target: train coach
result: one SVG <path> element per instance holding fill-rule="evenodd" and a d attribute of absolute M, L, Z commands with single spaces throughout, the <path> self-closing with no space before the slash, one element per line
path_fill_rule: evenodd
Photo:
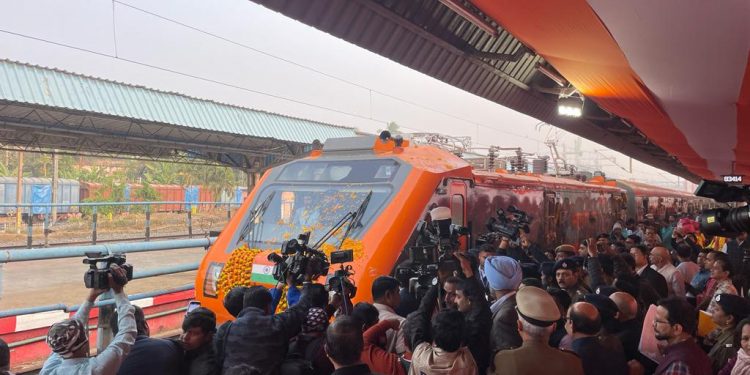
<path fill-rule="evenodd" d="M 44 207 L 43 204 L 48 204 L 52 203 L 52 184 L 51 179 L 45 178 L 34 178 L 24 177 L 22 183 L 23 190 L 22 195 L 24 204 L 40 204 L 32 207 L 32 214 L 37 215 L 46 214 L 50 213 L 50 207 Z M 59 179 L 57 189 L 55 203 L 64 204 L 57 209 L 57 214 L 63 217 L 70 214 L 74 214 L 79 212 L 80 192 L 81 185 L 77 180 L 63 179 Z M 12 204 L 17 203 L 16 197 L 17 191 L 17 177 L 0 177 L 0 204 Z M 16 214 L 16 207 L 4 207 L 0 206 L 0 215 Z"/>
<path fill-rule="evenodd" d="M 370 137 L 328 139 L 323 150 L 313 151 L 310 156 L 268 170 L 224 229 L 201 263 L 196 279 L 196 297 L 201 304 L 215 311 L 221 321 L 231 318 L 220 303 L 231 286 L 254 284 L 273 286 L 273 262 L 268 260 L 269 253 L 279 250 L 283 241 L 296 237 L 299 233 L 311 231 L 310 245 L 323 240 L 319 248 L 327 253 L 340 248 L 353 250 L 353 280 L 358 286 L 357 300 L 368 300 L 372 281 L 379 275 L 393 274 L 400 261 L 407 258 L 407 250 L 415 245 L 419 223 L 428 218 L 430 210 L 438 206 L 450 207 L 453 223 L 467 227 L 469 240 L 462 244 L 463 248 L 474 246 L 477 238 L 487 231 L 486 226 L 499 208 L 504 210 L 513 205 L 531 218 L 531 237 L 541 246 L 548 247 L 609 231 L 622 214 L 630 200 L 626 190 L 609 184 L 595 184 L 560 178 L 474 169 L 467 162 L 447 151 L 431 146 L 411 145 L 408 141 Z M 325 240 L 323 235 L 348 218 L 355 218 L 356 223 Z M 224 271 L 231 257 L 232 269 Z M 245 262 L 238 268 L 233 265 L 237 262 Z"/>

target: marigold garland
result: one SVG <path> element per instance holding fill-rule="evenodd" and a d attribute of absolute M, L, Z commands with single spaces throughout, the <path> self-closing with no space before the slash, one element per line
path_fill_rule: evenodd
<path fill-rule="evenodd" d="M 263 251 L 256 248 L 251 248 L 245 244 L 233 250 L 220 274 L 217 283 L 217 291 L 220 299 L 223 299 L 226 294 L 234 287 L 243 286 L 247 287 L 259 284 L 251 281 L 252 268 L 255 256 Z M 363 243 L 359 240 L 346 239 L 341 248 L 345 250 L 353 250 L 355 260 L 360 259 L 364 254 Z M 281 298 L 276 310 L 277 313 L 284 311 L 288 307 L 287 296 L 287 286 L 284 287 Z M 321 250 L 329 257 L 331 252 L 336 250 L 336 246 L 326 243 L 321 246 Z"/>

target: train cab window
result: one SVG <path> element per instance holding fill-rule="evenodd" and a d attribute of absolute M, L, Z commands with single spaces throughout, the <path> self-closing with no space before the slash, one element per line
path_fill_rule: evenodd
<path fill-rule="evenodd" d="M 452 223 L 460 226 L 464 226 L 464 196 L 456 194 L 452 196 L 451 201 L 451 207 Z"/>
<path fill-rule="evenodd" d="M 393 159 L 372 159 L 370 160 L 302 161 L 293 162 L 285 166 L 277 180 L 282 181 L 327 182 L 354 183 L 383 182 L 392 181 L 401 165 Z"/>

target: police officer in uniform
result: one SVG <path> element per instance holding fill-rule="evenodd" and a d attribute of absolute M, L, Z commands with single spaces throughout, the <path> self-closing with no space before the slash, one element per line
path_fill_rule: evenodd
<path fill-rule="evenodd" d="M 572 301 L 575 301 L 579 295 L 584 295 L 591 292 L 583 283 L 580 278 L 579 272 L 580 270 L 578 263 L 574 260 L 569 258 L 560 260 L 554 266 L 555 277 L 559 288 L 566 291 L 570 296 Z"/>
<path fill-rule="evenodd" d="M 551 347 L 548 343 L 550 336 L 556 328 L 556 323 L 561 317 L 560 311 L 552 296 L 542 289 L 531 286 L 523 286 L 516 294 L 518 318 L 517 327 L 523 341 L 522 347 L 516 349 L 500 351 L 495 356 L 493 369 L 488 373 L 493 374 L 510 374 L 525 375 L 550 374 L 584 375 L 581 359 L 573 353 L 564 351 Z"/>

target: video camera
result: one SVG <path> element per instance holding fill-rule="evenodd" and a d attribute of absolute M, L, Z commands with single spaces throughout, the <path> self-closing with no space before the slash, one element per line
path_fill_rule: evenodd
<path fill-rule="evenodd" d="M 86 253 L 86 259 L 82 259 L 84 264 L 89 264 L 89 268 L 84 275 L 84 280 L 86 288 L 93 289 L 109 289 L 109 277 L 112 265 L 117 265 L 124 269 L 126 273 L 126 277 L 124 280 L 113 274 L 116 283 L 120 285 L 124 285 L 133 278 L 133 266 L 125 262 L 127 257 L 123 254 L 114 254 L 106 256 L 100 253 Z"/>
<path fill-rule="evenodd" d="M 330 252 L 330 264 L 340 264 L 340 268 L 334 272 L 334 274 L 327 279 L 327 288 L 329 292 L 341 293 L 351 300 L 356 294 L 357 288 L 353 281 L 350 278 L 354 273 L 351 265 L 344 266 L 344 263 L 353 262 L 353 250 L 342 250 Z"/>
<path fill-rule="evenodd" d="M 486 226 L 489 232 L 482 235 L 480 239 L 488 242 L 492 240 L 496 240 L 502 237 L 506 237 L 513 241 L 518 240 L 520 230 L 530 224 L 533 219 L 525 212 L 512 205 L 508 205 L 507 212 L 501 209 L 497 209 L 495 217 L 490 218 Z"/>
<path fill-rule="evenodd" d="M 330 265 L 326 256 L 322 251 L 308 247 L 310 232 L 306 232 L 299 235 L 297 239 L 293 239 L 283 242 L 281 246 L 281 255 L 274 253 L 268 254 L 268 260 L 274 262 L 273 276 L 276 281 L 284 283 L 291 276 L 296 285 L 303 284 L 306 271 L 310 268 L 312 278 L 315 279 L 328 273 Z"/>
<path fill-rule="evenodd" d="M 404 285 L 410 285 L 410 290 L 418 301 L 431 286 L 437 283 L 438 269 L 450 273 L 456 271 L 461 272 L 460 264 L 453 254 L 458 250 L 460 237 L 469 234 L 468 229 L 444 220 L 437 221 L 431 226 L 421 220 L 416 228 L 417 238 L 414 246 L 408 248 L 409 260 L 396 268 L 396 278 Z"/>
<path fill-rule="evenodd" d="M 704 210 L 699 217 L 700 231 L 706 235 L 728 237 L 735 237 L 741 232 L 746 232 L 750 231 L 750 206 L 746 206 L 728 209 L 726 208 L 719 208 Z M 724 203 L 731 202 L 746 202 L 750 201 L 750 186 L 746 185 L 741 186 L 731 185 L 721 182 L 703 180 L 699 185 L 694 195 L 713 199 L 718 202 Z"/>

